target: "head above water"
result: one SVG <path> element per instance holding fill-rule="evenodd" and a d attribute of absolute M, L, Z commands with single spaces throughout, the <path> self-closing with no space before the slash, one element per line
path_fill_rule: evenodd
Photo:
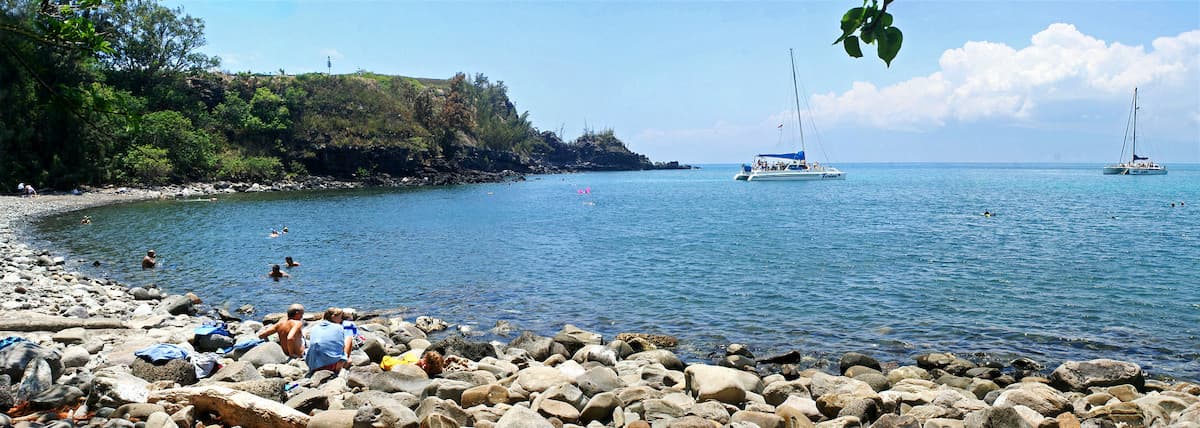
<path fill-rule="evenodd" d="M 147 251 L 147 256 L 151 257 L 155 257 L 155 251 L 152 249 L 151 249 Z"/>
<path fill-rule="evenodd" d="M 276 264 L 272 266 L 272 272 L 279 272 L 281 268 L 280 265 Z"/>
<path fill-rule="evenodd" d="M 287 313 L 287 317 L 290 319 L 295 319 L 303 315 L 305 309 L 302 304 L 297 303 L 289 306 Z"/>
<path fill-rule="evenodd" d="M 344 314 L 341 308 L 331 307 L 325 311 L 323 315 L 323 319 L 327 321 L 333 321 L 333 318 L 338 317 L 339 321 L 343 318 Z"/>

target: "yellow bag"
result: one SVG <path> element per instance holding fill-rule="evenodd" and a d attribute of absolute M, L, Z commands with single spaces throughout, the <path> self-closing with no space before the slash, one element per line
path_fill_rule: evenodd
<path fill-rule="evenodd" d="M 390 371 L 392 367 L 403 364 L 412 365 L 410 364 L 415 364 L 420 360 L 420 356 L 423 350 L 411 350 L 406 352 L 398 357 L 384 356 L 380 364 L 381 369 L 385 371 Z"/>

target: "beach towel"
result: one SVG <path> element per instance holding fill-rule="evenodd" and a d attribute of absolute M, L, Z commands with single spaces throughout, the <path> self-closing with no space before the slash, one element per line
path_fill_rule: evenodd
<path fill-rule="evenodd" d="M 192 355 L 191 361 L 194 366 L 197 378 L 202 379 L 208 376 L 217 369 L 219 357 L 216 353 L 197 353 Z"/>
<path fill-rule="evenodd" d="M 266 339 L 253 339 L 251 340 L 247 340 L 237 343 L 229 348 L 221 349 L 216 352 L 219 354 L 225 354 L 238 351 L 247 351 L 262 343 L 266 343 Z"/>
<path fill-rule="evenodd" d="M 205 324 L 194 329 L 194 334 L 198 336 L 217 334 L 230 337 L 234 336 L 228 331 L 224 322 L 206 322 Z"/>
<path fill-rule="evenodd" d="M 0 340 L 0 351 L 7 347 L 19 342 L 26 341 L 26 339 L 19 337 L 14 336 L 10 336 Z"/>
<path fill-rule="evenodd" d="M 134 355 L 146 361 L 156 364 L 160 364 L 177 359 L 187 359 L 189 355 L 186 350 L 176 345 L 170 344 L 155 344 L 135 352 Z"/>

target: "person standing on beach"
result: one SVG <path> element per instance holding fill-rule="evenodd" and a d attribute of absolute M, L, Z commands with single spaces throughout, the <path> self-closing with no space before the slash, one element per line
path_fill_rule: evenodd
<path fill-rule="evenodd" d="M 143 269 L 150 269 L 155 268 L 157 264 L 156 259 L 155 250 L 148 250 L 146 256 L 142 260 L 141 265 Z"/>
<path fill-rule="evenodd" d="M 318 322 L 310 329 L 309 347 L 305 355 L 305 361 L 309 369 L 309 375 L 321 370 L 328 370 L 337 373 L 348 364 L 353 343 L 351 338 L 346 334 L 342 324 L 343 318 L 343 313 L 341 309 L 331 307 L 324 312 L 323 320 Z"/>
<path fill-rule="evenodd" d="M 297 303 L 290 306 L 286 312 L 287 318 L 279 321 L 266 328 L 257 336 L 264 339 L 273 334 L 277 334 L 279 343 L 285 354 L 292 358 L 301 358 L 304 354 L 304 349 L 302 331 L 303 322 L 304 306 Z"/>

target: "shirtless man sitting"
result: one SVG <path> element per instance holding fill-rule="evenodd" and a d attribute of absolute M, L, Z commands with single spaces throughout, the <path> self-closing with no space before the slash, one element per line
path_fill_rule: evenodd
<path fill-rule="evenodd" d="M 302 332 L 304 308 L 301 304 L 293 304 L 288 309 L 287 314 L 287 318 L 279 321 L 266 328 L 258 334 L 258 338 L 266 338 L 273 333 L 277 333 L 279 343 L 285 354 L 293 358 L 301 358 L 304 354 L 304 349 Z"/>

